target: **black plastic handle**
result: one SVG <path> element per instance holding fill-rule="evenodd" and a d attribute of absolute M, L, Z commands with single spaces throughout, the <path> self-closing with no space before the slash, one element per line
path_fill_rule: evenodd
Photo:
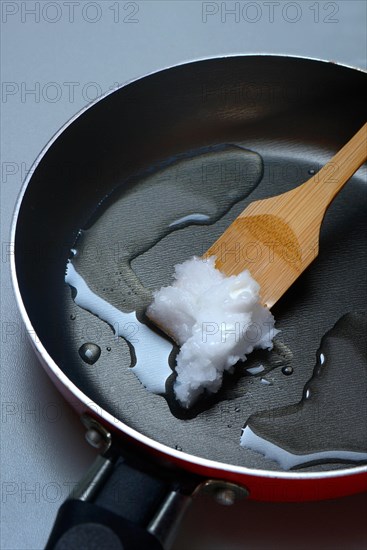
<path fill-rule="evenodd" d="M 140 550 L 144 549 L 151 550 L 161 550 L 164 548 L 157 539 L 144 528 L 133 522 L 127 520 L 112 512 L 92 503 L 75 500 L 68 500 L 61 507 L 45 550 Z"/>
<path fill-rule="evenodd" d="M 129 465 L 120 457 L 115 464 L 111 460 L 104 457 L 98 457 L 87 476 L 83 479 L 74 493 L 60 508 L 53 529 L 46 546 L 46 550 L 162 550 L 163 546 L 156 536 L 148 531 L 148 526 L 170 499 L 172 492 L 171 483 Z"/>

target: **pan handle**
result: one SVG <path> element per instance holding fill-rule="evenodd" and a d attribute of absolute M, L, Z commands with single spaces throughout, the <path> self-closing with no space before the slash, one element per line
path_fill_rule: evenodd
<path fill-rule="evenodd" d="M 185 495 L 173 487 L 171 483 L 131 467 L 121 457 L 112 459 L 99 455 L 96 461 L 90 470 L 70 496 L 59 509 L 52 531 L 46 546 L 46 550 L 117 550 L 157 550 L 168 549 L 173 541 L 177 527 L 191 501 L 191 497 Z"/>

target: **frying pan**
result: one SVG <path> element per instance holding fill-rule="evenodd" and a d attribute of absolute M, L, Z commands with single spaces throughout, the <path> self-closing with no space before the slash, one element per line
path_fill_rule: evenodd
<path fill-rule="evenodd" d="M 263 411 L 253 422 L 269 439 L 282 433 L 284 448 L 299 454 L 323 450 L 330 445 L 352 451 L 356 441 L 345 436 L 356 431 L 362 440 L 365 428 L 363 420 L 365 377 L 359 379 L 358 407 L 348 392 L 351 361 L 361 356 L 343 327 L 350 315 L 359 315 L 366 297 L 363 279 L 366 192 L 364 167 L 359 170 L 328 210 L 321 233 L 319 258 L 272 310 L 282 332 L 273 352 L 258 353 L 225 382 L 219 394 L 205 398 L 190 411 L 181 410 L 170 397 L 172 380 L 167 381 L 167 396 L 152 394 L 142 386 L 130 369 L 134 356 L 131 345 L 115 336 L 110 326 L 74 303 L 76 292 L 65 283 L 65 267 L 74 247 L 79 252 L 73 261 L 93 292 L 123 311 L 135 311 L 141 319 L 154 289 L 169 283 L 174 265 L 194 254 L 201 255 L 243 208 L 253 200 L 280 193 L 303 182 L 335 153 L 365 122 L 366 73 L 355 69 L 317 60 L 265 55 L 208 59 L 169 68 L 129 83 L 96 101 L 68 122 L 53 138 L 36 161 L 21 191 L 12 228 L 13 241 L 12 276 L 19 308 L 39 358 L 54 383 L 81 416 L 91 442 L 102 449 L 102 457 L 80 493 L 89 506 L 103 483 L 121 471 L 141 489 L 123 487 L 127 521 L 135 504 L 148 507 L 141 525 L 164 500 L 164 512 L 157 513 L 160 520 L 183 506 L 171 496 L 189 494 L 197 487 L 211 488 L 225 500 L 240 495 L 262 500 L 306 500 L 332 498 L 366 490 L 367 470 L 365 465 L 331 458 L 288 471 L 256 451 L 239 447 L 240 430 L 249 418 Z M 68 511 L 49 547 L 71 526 L 91 520 L 103 523 L 101 513 L 85 509 Z M 320 389 L 316 352 L 326 348 L 331 367 Z M 81 358 L 81 345 L 93 342 L 101 352 L 93 366 Z M 305 393 L 313 387 L 323 398 L 310 415 L 304 403 Z M 132 549 L 143 534 L 123 523 Z M 263 376 L 251 376 L 245 367 L 262 364 Z M 116 518 L 106 518 L 105 525 L 112 529 Z M 163 499 L 161 482 L 169 492 L 169 498 Z M 108 514 L 121 514 L 122 503 L 119 511 L 110 506 Z M 327 333 L 342 318 L 335 333 Z M 298 413 L 296 424 L 291 411 Z"/>

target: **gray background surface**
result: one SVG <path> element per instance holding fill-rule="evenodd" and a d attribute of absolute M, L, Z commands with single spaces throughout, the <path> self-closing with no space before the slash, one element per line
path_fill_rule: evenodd
<path fill-rule="evenodd" d="M 248 2 L 148 1 L 130 2 L 105 0 L 96 2 L 2 1 L 1 6 L 1 233 L 2 256 L 1 299 L 2 306 L 1 329 L 1 548 L 11 550 L 41 549 L 44 545 L 57 509 L 96 455 L 87 445 L 78 419 L 59 395 L 39 365 L 28 342 L 16 307 L 10 282 L 8 257 L 10 224 L 15 201 L 25 174 L 44 145 L 65 121 L 98 95 L 133 78 L 166 66 L 201 57 L 238 53 L 285 53 L 333 60 L 366 69 L 366 1 L 312 2 Z M 365 494 L 321 503 L 284 505 L 248 503 L 225 509 L 210 501 L 199 501 L 192 507 L 177 539 L 175 550 L 189 547 L 194 549 L 287 548 L 365 548 L 367 543 L 365 520 L 367 505 Z"/>

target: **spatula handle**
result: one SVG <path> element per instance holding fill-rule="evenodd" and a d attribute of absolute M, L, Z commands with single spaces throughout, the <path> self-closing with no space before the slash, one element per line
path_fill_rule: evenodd
<path fill-rule="evenodd" d="M 237 274 L 247 267 L 260 286 L 263 303 L 271 308 L 315 258 L 318 254 L 320 229 L 326 210 L 332 200 L 350 178 L 367 159 L 367 122 L 336 155 L 313 177 L 303 184 L 277 196 L 253 202 L 248 206 L 207 251 L 206 256 L 216 255 L 216 267 L 227 275 Z M 251 247 L 257 253 L 251 257 L 243 253 Z"/>
<path fill-rule="evenodd" d="M 299 189 L 301 194 L 304 194 L 308 201 L 312 201 L 314 208 L 320 210 L 325 211 L 333 199 L 351 177 L 357 170 L 367 159 L 367 122 L 363 126 L 329 162 L 314 176 L 302 185 Z"/>

